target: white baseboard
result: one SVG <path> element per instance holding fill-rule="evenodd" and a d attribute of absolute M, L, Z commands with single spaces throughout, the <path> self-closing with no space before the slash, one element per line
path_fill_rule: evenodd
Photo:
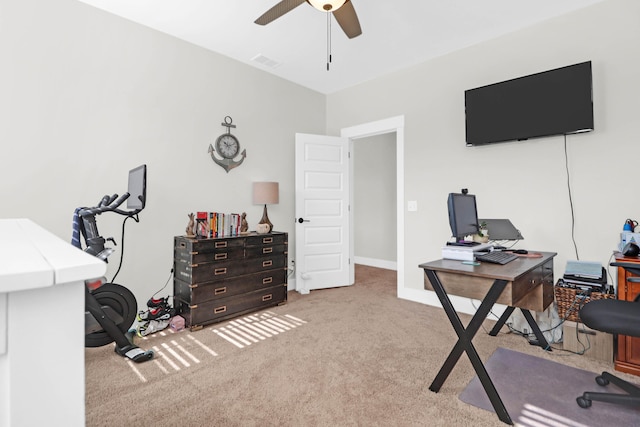
<path fill-rule="evenodd" d="M 441 308 L 442 306 L 435 292 L 426 290 L 406 288 L 401 288 L 398 293 L 398 298 L 420 303 Z M 449 295 L 451 301 L 456 312 L 474 315 L 477 310 L 481 302 L 481 301 L 453 295 Z M 494 304 L 491 311 L 486 317 L 493 320 L 497 320 L 502 314 L 506 308 L 506 306 L 501 304 Z"/>
<path fill-rule="evenodd" d="M 392 270 L 397 270 L 397 264 L 395 261 L 391 261 L 371 258 L 354 256 L 354 263 L 368 266 L 387 269 Z"/>
<path fill-rule="evenodd" d="M 378 268 L 382 268 L 392 270 L 397 270 L 397 263 L 394 261 L 390 261 L 370 258 L 362 257 L 354 257 L 354 263 Z M 288 278 L 287 287 L 287 291 L 293 291 L 297 290 L 296 285 L 295 275 L 293 274 Z M 305 294 L 310 292 L 306 291 Z"/>

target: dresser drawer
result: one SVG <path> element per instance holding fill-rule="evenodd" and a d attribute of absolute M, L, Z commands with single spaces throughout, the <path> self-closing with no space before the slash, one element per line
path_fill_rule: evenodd
<path fill-rule="evenodd" d="M 255 259 L 248 259 L 244 261 L 235 261 L 192 264 L 182 260 L 174 260 L 174 274 L 178 279 L 195 284 L 234 277 L 251 273 L 277 269 L 286 267 L 286 255 L 276 255 L 268 257 Z"/>
<path fill-rule="evenodd" d="M 218 249 L 224 249 L 234 247 L 242 247 L 245 245 L 243 237 L 234 237 L 210 239 L 202 239 L 190 238 L 183 236 L 174 237 L 174 247 L 184 249 L 191 252 L 212 252 Z"/>
<path fill-rule="evenodd" d="M 274 244 L 272 245 L 264 245 L 260 246 L 248 247 L 245 250 L 245 258 L 251 258 L 266 257 L 274 255 L 283 254 L 287 252 L 287 244 Z"/>
<path fill-rule="evenodd" d="M 268 307 L 280 304 L 286 301 L 286 295 L 287 289 L 286 285 L 279 285 L 268 288 L 257 290 L 252 292 L 220 299 L 199 304 L 189 304 L 176 297 L 174 303 L 177 310 L 180 315 L 185 318 L 186 324 L 192 331 L 200 328 L 204 325 L 222 321 L 226 319 Z"/>
<path fill-rule="evenodd" d="M 174 296 L 190 304 L 197 304 L 212 300 L 220 299 L 252 291 L 277 285 L 282 285 L 287 283 L 287 271 L 284 269 L 279 269 L 244 275 L 229 279 L 195 284 L 191 284 L 185 281 L 177 279 L 174 282 Z"/>
<path fill-rule="evenodd" d="M 248 236 L 246 239 L 246 247 L 259 246 L 270 246 L 287 243 L 287 234 L 281 233 L 272 233 L 274 234 L 256 235 Z"/>
<path fill-rule="evenodd" d="M 242 259 L 244 256 L 244 239 L 238 238 L 206 239 L 196 239 L 181 237 L 176 237 L 174 240 L 174 258 L 195 262 L 199 262 L 214 261 L 226 259 Z"/>
<path fill-rule="evenodd" d="M 244 247 L 228 247 L 230 248 L 216 249 L 211 252 L 189 252 L 177 249 L 174 251 L 174 260 L 183 260 L 192 263 L 199 263 L 223 261 L 236 260 L 242 260 L 244 257 Z"/>

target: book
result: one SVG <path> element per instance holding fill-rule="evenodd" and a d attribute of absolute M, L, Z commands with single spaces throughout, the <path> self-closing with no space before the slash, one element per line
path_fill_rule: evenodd
<path fill-rule="evenodd" d="M 196 215 L 196 235 L 201 238 L 234 237 L 240 235 L 240 231 L 242 219 L 240 214 L 234 213 L 224 213 L 216 212 L 198 211 Z"/>

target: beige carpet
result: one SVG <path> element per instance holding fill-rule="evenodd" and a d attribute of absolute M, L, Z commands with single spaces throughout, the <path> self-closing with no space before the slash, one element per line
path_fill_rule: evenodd
<path fill-rule="evenodd" d="M 86 426 L 140 425 L 159 426 L 391 426 L 493 426 L 502 425 L 494 414 L 463 402 L 457 397 L 476 374 L 464 354 L 438 394 L 427 389 L 455 342 L 455 334 L 442 309 L 398 299 L 396 295 L 396 275 L 394 271 L 357 266 L 355 286 L 315 291 L 306 296 L 290 291 L 288 303 L 248 316 L 210 326 L 195 332 L 162 332 L 136 342 L 142 347 L 157 350 L 156 359 L 143 364 L 133 364 L 114 354 L 112 345 L 96 349 L 86 349 Z M 611 365 L 559 351 L 548 353 L 530 345 L 521 337 L 504 332 L 493 338 L 481 330 L 473 341 L 484 361 L 500 346 L 595 372 L 610 369 Z M 486 321 L 485 327 L 488 331 L 494 322 Z M 469 316 L 461 315 L 463 322 L 468 322 Z M 522 375 L 540 375 L 536 371 Z"/>

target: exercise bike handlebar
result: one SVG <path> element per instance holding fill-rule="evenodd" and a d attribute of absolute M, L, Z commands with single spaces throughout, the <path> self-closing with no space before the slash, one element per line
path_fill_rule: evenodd
<path fill-rule="evenodd" d="M 143 209 L 137 209 L 129 211 L 120 209 L 117 209 L 131 196 L 127 191 L 124 194 L 118 197 L 118 193 L 111 196 L 107 195 L 104 196 L 96 207 L 82 209 L 80 213 L 82 217 L 93 215 L 98 215 L 105 212 L 115 212 L 122 215 L 128 216 L 132 216 L 140 212 Z"/>

